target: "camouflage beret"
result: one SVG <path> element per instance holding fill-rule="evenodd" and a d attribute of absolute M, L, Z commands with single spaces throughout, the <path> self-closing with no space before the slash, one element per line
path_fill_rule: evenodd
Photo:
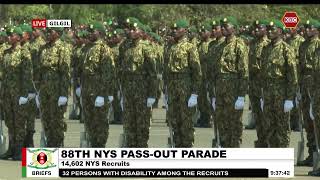
<path fill-rule="evenodd" d="M 258 20 L 254 21 L 254 26 L 262 25 L 267 26 L 269 23 L 270 22 L 264 19 L 260 20 Z"/>
<path fill-rule="evenodd" d="M 139 23 L 140 22 L 137 18 L 133 17 L 129 17 L 126 19 L 126 23 L 132 25 L 135 23 Z"/>
<path fill-rule="evenodd" d="M 207 31 L 211 31 L 212 30 L 212 26 L 208 23 L 205 23 L 201 26 L 200 31 L 200 32 Z"/>
<path fill-rule="evenodd" d="M 151 32 L 149 33 L 152 38 L 157 41 L 160 42 L 161 39 L 159 35 L 153 32 Z"/>
<path fill-rule="evenodd" d="M 83 37 L 81 38 L 86 37 L 90 34 L 89 33 L 87 30 L 81 30 L 79 31 L 78 31 L 76 35 L 79 37 Z"/>
<path fill-rule="evenodd" d="M 197 28 L 195 26 L 191 26 L 189 29 L 189 33 L 190 32 L 196 33 L 197 32 Z"/>
<path fill-rule="evenodd" d="M 10 35 L 16 33 L 14 34 L 22 35 L 23 33 L 22 29 L 18 26 L 14 26 L 10 28 L 9 31 L 6 32 Z"/>
<path fill-rule="evenodd" d="M 268 28 L 276 27 L 281 29 L 284 30 L 285 28 L 283 24 L 280 20 L 271 20 L 268 24 Z"/>
<path fill-rule="evenodd" d="M 174 23 L 174 28 L 188 28 L 189 24 L 187 20 L 183 19 L 181 19 L 177 21 Z"/>
<path fill-rule="evenodd" d="M 305 23 L 305 27 L 311 27 L 320 28 L 320 22 L 318 20 L 312 19 L 308 19 Z"/>
<path fill-rule="evenodd" d="M 108 25 L 109 26 L 113 24 L 113 20 L 110 18 L 108 19 L 106 19 L 108 20 L 103 23 L 104 25 Z"/>
<path fill-rule="evenodd" d="M 225 17 L 220 20 L 220 23 L 223 24 L 229 24 L 234 26 L 238 26 L 238 22 L 236 18 L 232 16 L 227 16 L 229 17 Z"/>
<path fill-rule="evenodd" d="M 92 30 L 96 30 L 101 32 L 105 32 L 105 28 L 103 24 L 100 22 L 97 21 L 93 22 L 92 25 L 91 23 L 89 28 Z"/>
<path fill-rule="evenodd" d="M 25 32 L 32 33 L 32 27 L 31 26 L 27 24 L 24 24 L 19 27 L 23 30 L 21 31 Z"/>
<path fill-rule="evenodd" d="M 7 33 L 4 31 L 0 31 L 0 36 L 7 36 Z"/>
<path fill-rule="evenodd" d="M 124 34 L 126 32 L 122 29 L 118 28 L 119 29 L 116 29 L 112 32 L 115 34 Z"/>

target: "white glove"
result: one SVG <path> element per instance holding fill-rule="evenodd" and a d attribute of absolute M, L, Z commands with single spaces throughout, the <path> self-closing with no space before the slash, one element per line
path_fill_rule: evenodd
<path fill-rule="evenodd" d="M 216 98 L 214 96 L 211 101 L 211 104 L 214 111 L 216 110 Z"/>
<path fill-rule="evenodd" d="M 76 96 L 79 97 L 81 96 L 81 88 L 79 87 L 77 88 L 76 89 Z"/>
<path fill-rule="evenodd" d="M 95 107 L 102 107 L 104 104 L 104 97 L 100 96 L 97 96 L 95 102 Z"/>
<path fill-rule="evenodd" d="M 36 97 L 36 93 L 28 93 L 28 99 L 30 100 L 35 98 Z"/>
<path fill-rule="evenodd" d="M 108 96 L 109 103 L 110 103 L 114 100 L 113 96 Z"/>
<path fill-rule="evenodd" d="M 58 100 L 58 106 L 62 106 L 66 105 L 68 100 L 67 97 L 63 96 L 60 96 Z"/>
<path fill-rule="evenodd" d="M 152 107 L 152 106 L 155 102 L 156 99 L 154 98 L 147 98 L 147 107 Z"/>
<path fill-rule="evenodd" d="M 262 113 L 263 111 L 264 105 L 264 101 L 261 97 L 260 100 L 260 106 Z"/>
<path fill-rule="evenodd" d="M 40 104 L 39 95 L 37 94 L 35 98 L 37 108 L 40 108 Z"/>
<path fill-rule="evenodd" d="M 197 99 L 198 95 L 194 94 L 192 94 L 189 99 L 188 102 L 188 107 L 193 107 L 197 105 Z"/>
<path fill-rule="evenodd" d="M 294 108 L 293 101 L 289 100 L 285 100 L 284 107 L 284 112 L 286 113 L 292 110 L 293 106 Z"/>
<path fill-rule="evenodd" d="M 23 105 L 27 103 L 28 102 L 28 98 L 22 97 L 20 97 L 19 100 L 19 105 Z"/>
<path fill-rule="evenodd" d="M 235 109 L 238 110 L 242 110 L 244 107 L 244 97 L 238 97 L 238 98 L 235 103 Z"/>

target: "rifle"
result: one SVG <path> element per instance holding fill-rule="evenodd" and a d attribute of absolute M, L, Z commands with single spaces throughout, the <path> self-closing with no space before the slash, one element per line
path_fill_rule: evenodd
<path fill-rule="evenodd" d="M 317 131 L 318 133 L 317 128 L 314 115 L 313 114 L 313 104 L 314 102 L 310 94 L 309 89 L 307 91 L 310 101 L 310 110 L 309 108 L 310 119 L 312 120 L 314 131 L 315 140 L 316 144 L 316 150 L 317 151 L 313 152 L 313 171 L 315 171 L 319 169 L 320 167 L 320 157 L 319 140 L 318 142 L 319 138 L 317 133 Z"/>

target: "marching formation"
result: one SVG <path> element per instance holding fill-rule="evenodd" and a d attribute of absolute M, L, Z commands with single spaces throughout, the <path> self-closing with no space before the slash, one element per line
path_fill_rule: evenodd
<path fill-rule="evenodd" d="M 21 160 L 21 147 L 33 147 L 34 124 L 37 117 L 41 119 L 44 140 L 42 145 L 46 147 L 64 147 L 64 133 L 68 130 L 64 118 L 70 94 L 72 96 L 73 104 L 69 119 L 80 119 L 85 128 L 85 138 L 89 147 L 105 147 L 108 138 L 109 122 L 123 124 L 123 147 L 148 147 L 150 123 L 153 108 L 157 107 L 160 96 L 164 93 L 164 107 L 167 111 L 166 119 L 170 132 L 169 143 L 171 147 L 193 147 L 195 127 L 214 127 L 215 137 L 212 143 L 213 147 L 236 148 L 241 146 L 243 129 L 242 118 L 245 101 L 245 94 L 249 95 L 253 122 L 249 126 L 255 126 L 258 138 L 254 143 L 256 148 L 284 148 L 289 146 L 291 129 L 301 131 L 305 128 L 307 135 L 308 158 L 297 163 L 302 166 L 312 166 L 319 161 L 320 115 L 320 43 L 319 35 L 320 22 L 313 19 L 305 21 L 301 26 L 294 29 L 285 29 L 279 20 L 257 20 L 249 26 L 239 26 L 235 17 L 214 18 L 194 27 L 186 20 L 182 19 L 171 25 L 152 29 L 132 16 L 120 23 L 112 19 L 107 22 L 96 22 L 71 28 L 57 28 L 33 29 L 29 24 L 8 25 L 0 30 L 0 88 L 1 116 L 8 128 L 9 148 L 0 158 L 5 159 Z M 319 176 L 320 168 L 308 174 Z"/>

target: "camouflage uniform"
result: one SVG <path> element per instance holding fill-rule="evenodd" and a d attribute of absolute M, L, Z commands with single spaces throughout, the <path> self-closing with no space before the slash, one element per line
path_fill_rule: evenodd
<path fill-rule="evenodd" d="M 304 42 L 305 39 L 301 36 L 299 34 L 288 40 L 288 43 L 292 48 L 295 54 L 296 59 L 297 69 L 300 67 L 298 67 L 299 63 L 299 49 L 300 45 Z M 290 114 L 291 116 L 290 118 L 291 128 L 297 129 L 299 127 L 299 123 L 298 108 L 294 100 L 295 107 L 297 107 L 293 109 Z M 299 82 L 300 75 L 298 70 L 297 74 L 299 86 L 300 88 L 300 80 Z M 295 97 L 296 96 L 292 97 L 295 98 Z"/>
<path fill-rule="evenodd" d="M 301 46 L 299 52 L 300 72 L 301 78 L 300 76 L 301 87 L 302 105 L 301 105 L 303 113 L 304 125 L 307 135 L 307 144 L 309 156 L 307 159 L 313 159 L 313 154 L 316 150 L 316 145 L 315 140 L 313 123 L 310 117 L 309 111 L 310 105 L 310 100 L 308 96 L 308 90 L 312 98 L 314 98 L 313 113 L 315 117 L 316 122 L 319 134 L 320 127 L 319 116 L 320 116 L 319 107 L 319 101 L 320 97 L 319 90 L 319 73 L 320 71 L 319 66 L 320 54 L 319 50 L 320 46 L 320 39 L 317 37 L 310 40 L 309 39 L 303 42 Z"/>
<path fill-rule="evenodd" d="M 26 124 L 28 116 L 28 104 L 19 105 L 19 97 L 27 97 L 29 92 L 33 89 L 32 84 L 32 68 L 31 57 L 30 53 L 27 49 L 23 48 L 19 44 L 15 47 L 12 47 L 4 51 L 1 68 L 3 95 L 3 105 L 7 107 L 4 109 L 6 117 L 5 118 L 5 122 L 8 129 L 10 138 L 12 142 L 13 157 L 17 157 L 21 152 L 21 148 L 24 147 L 24 142 L 26 134 Z"/>
<path fill-rule="evenodd" d="M 52 44 L 48 43 L 40 50 L 40 64 L 39 68 L 40 80 L 40 99 L 42 118 L 42 122 L 47 139 L 47 147 L 63 147 L 64 133 L 67 129 L 67 126 L 63 119 L 64 119 L 64 114 L 66 111 L 67 106 L 58 106 L 58 100 L 60 96 L 68 97 L 68 90 L 70 86 L 70 69 L 71 53 L 69 48 L 66 48 L 65 44 L 59 39 Z"/>
<path fill-rule="evenodd" d="M 28 147 L 32 147 L 34 146 L 33 141 L 33 135 L 35 132 L 35 122 L 37 110 L 35 99 L 34 97 L 33 99 L 29 99 L 28 106 L 27 104 L 28 112 L 28 113 L 26 125 L 26 133 L 25 146 Z M 29 52 L 31 57 L 30 61 L 31 64 L 33 60 L 32 48 L 31 50 L 32 46 L 29 42 L 27 42 L 22 45 L 22 49 L 24 49 L 24 51 Z M 31 68 L 32 72 L 32 81 L 34 77 L 33 68 L 33 63 Z M 34 88 L 32 88 L 29 93 L 36 93 Z"/>
<path fill-rule="evenodd" d="M 115 83 L 115 65 L 111 49 L 106 45 L 102 39 L 98 39 L 96 42 L 92 43 L 85 47 L 83 54 L 83 61 L 80 67 L 81 85 L 81 91 L 82 103 L 84 119 L 85 126 L 89 136 L 89 140 L 92 147 L 105 147 L 109 133 L 108 111 L 111 105 L 108 99 L 108 96 L 113 96 Z M 95 107 L 95 101 L 97 96 L 102 96 L 105 100 L 105 104 L 101 107 Z"/>
<path fill-rule="evenodd" d="M 199 101 L 199 109 L 201 114 L 200 115 L 200 125 L 204 127 L 209 127 L 210 125 L 210 104 L 207 98 L 207 89 L 208 91 L 207 82 L 207 75 L 206 77 L 207 71 L 207 67 L 208 55 L 210 40 L 206 41 L 208 42 L 202 41 L 198 46 L 199 56 L 201 68 L 202 75 L 202 79 L 200 88 Z"/>
<path fill-rule="evenodd" d="M 264 90 L 264 105 L 263 114 L 265 119 L 268 124 L 265 125 L 268 130 L 267 140 L 270 147 L 288 147 L 290 139 L 290 129 L 289 125 L 288 118 L 289 113 L 284 113 L 284 101 L 289 100 L 295 95 L 296 91 L 297 79 L 295 58 L 294 53 L 291 47 L 281 39 L 275 43 L 270 43 L 265 48 L 262 53 L 261 80 L 260 78 L 261 86 Z"/>
<path fill-rule="evenodd" d="M 120 62 L 119 57 L 119 45 L 115 45 L 117 46 L 111 47 L 112 54 L 113 53 L 115 64 L 115 73 L 116 77 L 115 86 L 116 87 L 113 96 L 114 96 L 114 100 L 112 104 L 113 109 L 114 113 L 114 121 L 122 123 L 122 117 L 123 117 L 120 103 L 121 97 L 120 86 L 120 82 L 118 79 L 118 74 L 117 70 L 118 70 L 120 65 L 119 62 Z"/>
<path fill-rule="evenodd" d="M 174 134 L 175 147 L 192 147 L 194 143 L 194 130 L 192 117 L 196 111 L 195 107 L 191 108 L 187 106 L 189 98 L 191 94 L 198 94 L 198 90 L 200 86 L 201 78 L 201 73 L 199 56 L 197 48 L 194 44 L 188 42 L 187 38 L 183 38 L 177 43 L 172 45 L 168 52 L 168 62 L 165 66 L 165 75 L 166 83 L 168 90 L 168 106 L 169 108 L 167 113 L 168 121 L 171 121 L 172 126 Z"/>
<path fill-rule="evenodd" d="M 263 117 L 262 112 L 260 106 L 260 100 L 262 91 L 261 90 L 262 87 L 258 85 L 260 85 L 261 77 L 259 73 L 261 70 L 261 64 L 263 60 L 261 57 L 261 55 L 263 48 L 267 46 L 270 42 L 266 35 L 263 38 L 259 39 L 255 39 L 255 40 L 252 44 L 249 54 L 249 97 L 250 99 L 253 116 L 256 122 L 256 128 L 258 140 L 256 141 L 255 142 L 255 147 L 267 147 L 267 141 L 266 137 L 268 132 L 266 127 L 268 124 Z"/>
<path fill-rule="evenodd" d="M 81 64 L 80 61 L 82 60 L 81 55 L 83 51 L 83 47 L 85 46 L 84 44 L 79 46 L 74 46 L 72 52 L 73 53 L 71 58 L 72 78 L 72 92 L 74 100 L 73 99 L 75 107 L 73 107 L 73 109 L 74 113 L 76 113 L 78 108 L 79 108 L 80 112 L 78 113 L 81 115 L 82 108 L 80 103 L 80 99 L 77 95 L 76 97 L 76 90 L 79 86 L 80 88 L 80 77 L 78 72 L 77 72 L 79 64 Z M 83 122 L 82 119 L 83 121 L 82 117 L 80 117 L 80 122 Z M 72 114 L 72 115 L 76 116 L 76 114 Z M 76 117 L 71 117 L 74 118 Z"/>
<path fill-rule="evenodd" d="M 212 97 L 216 97 L 216 105 L 215 118 L 219 129 L 221 140 L 221 145 L 224 147 L 239 147 L 242 140 L 242 134 L 243 130 L 241 117 L 242 117 L 243 110 L 235 110 L 235 103 L 238 97 L 244 97 L 247 91 L 248 67 L 248 49 L 242 39 L 234 36 L 227 41 L 227 39 L 217 47 L 212 56 L 217 57 L 212 60 L 212 76 L 213 82 L 211 86 L 215 86 L 210 88 Z M 213 91 L 215 88 L 215 92 Z"/>
<path fill-rule="evenodd" d="M 118 70 L 123 93 L 123 126 L 125 135 L 126 147 L 148 147 L 150 120 L 151 113 L 150 108 L 147 107 L 147 98 L 151 97 L 156 98 L 156 93 L 157 81 L 156 77 L 155 60 L 152 51 L 149 46 L 140 40 L 138 42 L 134 42 L 131 40 L 127 40 L 122 43 L 119 49 L 119 55 L 120 65 Z"/>

